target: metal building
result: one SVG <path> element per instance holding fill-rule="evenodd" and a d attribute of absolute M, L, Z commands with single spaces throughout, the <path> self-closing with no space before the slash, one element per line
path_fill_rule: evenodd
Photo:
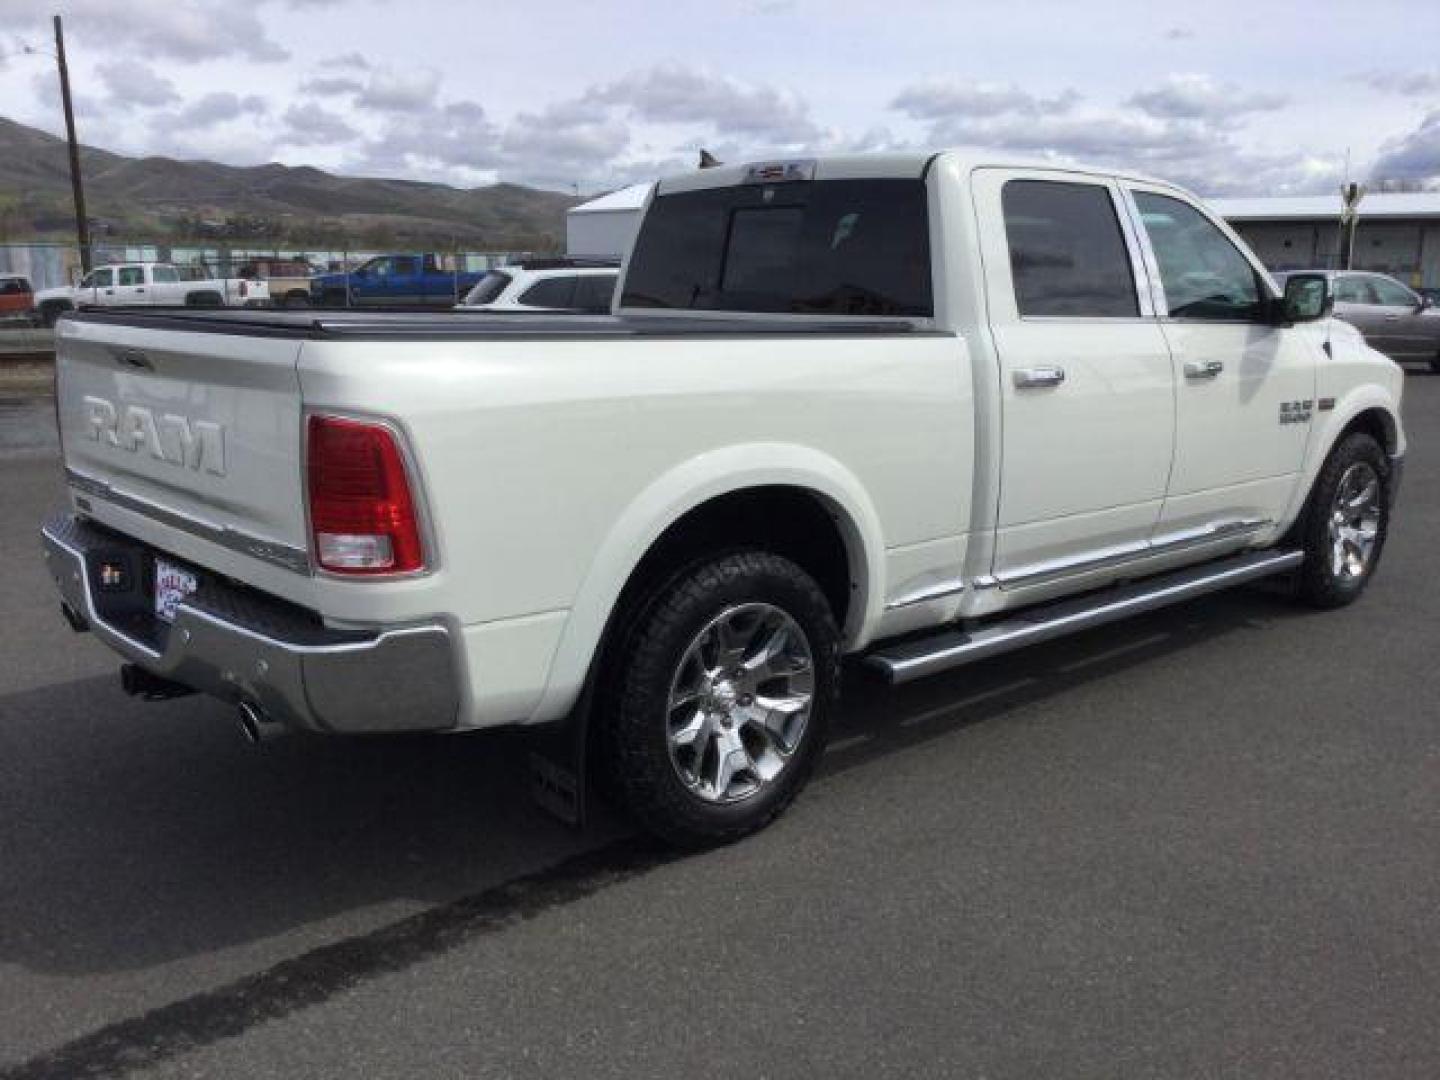
<path fill-rule="evenodd" d="M 1324 196 L 1217 198 L 1206 201 L 1244 237 L 1268 268 L 1278 271 L 1311 268 L 1337 268 L 1343 239 L 1339 223 L 1340 200 L 1337 194 Z M 1440 192 L 1423 193 L 1375 193 L 1366 195 L 1359 205 L 1359 215 L 1351 268 L 1384 272 L 1414 287 L 1440 287 Z"/>

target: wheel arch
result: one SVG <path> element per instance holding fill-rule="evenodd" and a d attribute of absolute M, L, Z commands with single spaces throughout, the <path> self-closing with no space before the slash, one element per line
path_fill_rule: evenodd
<path fill-rule="evenodd" d="M 1358 387 L 1335 405 L 1332 411 L 1314 414 L 1327 418 L 1312 434 L 1312 451 L 1308 454 L 1303 472 L 1283 527 L 1287 531 L 1298 525 L 1308 503 L 1320 471 L 1336 445 L 1347 436 L 1357 431 L 1369 434 L 1377 440 L 1388 455 L 1396 455 L 1404 452 L 1404 436 L 1394 398 L 1386 389 L 1378 385 L 1371 384 Z"/>
<path fill-rule="evenodd" d="M 686 555 L 755 541 L 754 535 L 711 534 L 706 527 L 709 523 L 753 519 L 757 508 L 804 507 L 813 526 L 826 519 L 835 541 L 842 545 L 849 586 L 841 636 L 847 650 L 860 647 L 882 611 L 884 545 L 878 515 L 859 480 L 834 458 L 808 448 L 778 444 L 728 447 L 703 454 L 666 472 L 632 500 L 599 547 L 572 606 L 552 660 L 545 689 L 531 720 L 539 722 L 561 719 L 574 704 L 618 614 L 652 573 L 679 565 Z M 834 603 L 837 582 L 822 571 L 817 577 Z"/>

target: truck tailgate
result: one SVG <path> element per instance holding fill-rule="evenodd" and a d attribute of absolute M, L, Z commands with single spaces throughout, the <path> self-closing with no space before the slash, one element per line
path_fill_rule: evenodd
<path fill-rule="evenodd" d="M 163 528 L 139 538 L 155 542 L 175 528 L 269 563 L 303 569 L 307 544 L 302 475 L 301 395 L 296 366 L 300 343 L 294 339 L 153 330 L 104 321 L 66 320 L 57 328 L 57 396 L 62 448 L 71 486 L 98 520 L 115 525 L 117 507 L 133 533 L 135 521 L 159 523 Z"/>

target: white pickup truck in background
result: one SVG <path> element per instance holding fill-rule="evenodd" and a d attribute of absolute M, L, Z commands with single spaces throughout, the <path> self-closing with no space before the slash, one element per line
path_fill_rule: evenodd
<path fill-rule="evenodd" d="M 108 265 L 93 269 L 75 285 L 46 289 L 36 294 L 36 308 L 44 324 L 52 327 L 60 315 L 68 311 L 119 306 L 165 306 L 244 307 L 267 306 L 271 300 L 267 281 L 244 278 L 196 278 L 187 276 L 183 269 L 172 264 L 155 262 Z"/>
<path fill-rule="evenodd" d="M 58 404 L 70 506 L 44 525 L 45 552 L 67 618 L 121 654 L 126 689 L 155 698 L 199 689 L 239 706 L 246 729 L 365 733 L 591 723 L 587 741 L 617 800 L 644 826 L 683 844 L 728 839 L 764 825 L 796 796 L 820 753 L 836 704 L 842 654 L 897 683 L 1253 579 L 1287 574 L 1298 597 L 1322 608 L 1355 600 L 1378 565 L 1403 464 L 1402 372 L 1333 318 L 1325 275 L 1292 275 L 1283 295 L 1233 232 L 1185 191 L 1147 178 L 942 152 L 717 167 L 656 185 L 608 316 L 255 312 L 90 312 L 63 319 L 57 332 Z"/>

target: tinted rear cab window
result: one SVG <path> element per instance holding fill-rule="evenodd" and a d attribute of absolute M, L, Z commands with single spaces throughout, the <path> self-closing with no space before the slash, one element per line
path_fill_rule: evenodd
<path fill-rule="evenodd" d="M 926 317 L 933 315 L 926 193 L 919 179 L 866 179 L 740 185 L 655 197 L 636 240 L 621 306 L 639 308 L 877 316 Z"/>

